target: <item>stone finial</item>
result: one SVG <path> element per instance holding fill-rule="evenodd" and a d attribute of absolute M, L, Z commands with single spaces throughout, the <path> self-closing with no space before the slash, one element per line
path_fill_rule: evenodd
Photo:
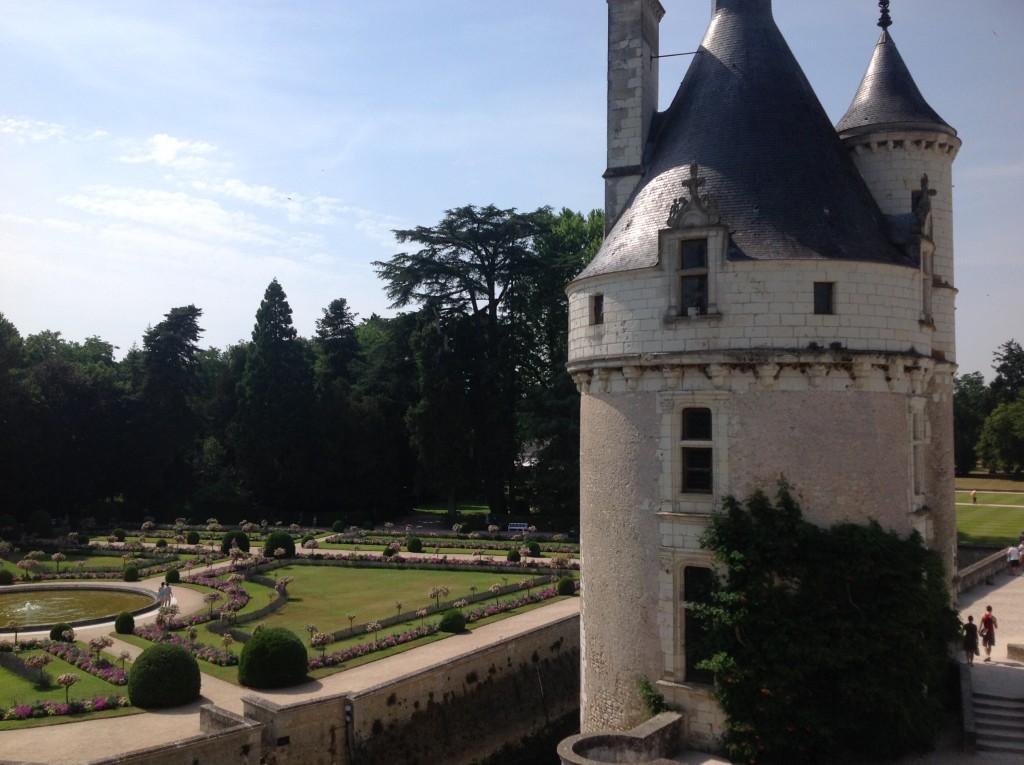
<path fill-rule="evenodd" d="M 698 162 L 692 162 L 689 167 L 689 177 L 682 181 L 682 186 L 689 191 L 689 198 L 681 196 L 673 201 L 666 224 L 669 228 L 682 228 L 695 225 L 706 225 L 718 222 L 717 205 L 712 193 L 701 195 L 700 190 L 706 183 L 706 178 L 700 177 Z"/>
<path fill-rule="evenodd" d="M 876 24 L 884 30 L 886 30 L 891 26 L 892 22 L 889 12 L 889 0 L 879 0 L 880 18 Z"/>

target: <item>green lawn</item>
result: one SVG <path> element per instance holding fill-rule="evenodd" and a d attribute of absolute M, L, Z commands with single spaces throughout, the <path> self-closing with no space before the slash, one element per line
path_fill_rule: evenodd
<path fill-rule="evenodd" d="M 348 614 L 354 615 L 354 623 L 364 623 L 397 614 L 396 602 L 402 602 L 402 612 L 412 615 L 415 610 L 433 604 L 428 595 L 428 588 L 446 586 L 450 589 L 448 600 L 470 595 L 472 586 L 482 593 L 495 583 L 503 584 L 502 576 L 488 572 L 442 571 L 407 569 L 401 570 L 320 566 L 289 566 L 277 570 L 278 576 L 292 576 L 295 580 L 288 586 L 289 598 L 287 605 L 264 620 L 267 626 L 286 626 L 304 639 L 303 625 L 314 624 L 323 632 L 337 631 L 349 627 Z M 516 573 L 508 579 L 513 582 Z"/>
<path fill-rule="evenodd" d="M 1024 530 L 1024 507 L 987 507 L 981 504 L 981 496 L 979 493 L 979 505 L 957 505 L 958 541 L 961 543 L 1006 546 L 1013 542 L 1018 541 L 1020 533 Z"/>

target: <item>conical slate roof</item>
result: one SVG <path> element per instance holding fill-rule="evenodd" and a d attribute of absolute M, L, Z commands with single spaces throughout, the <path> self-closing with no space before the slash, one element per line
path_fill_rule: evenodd
<path fill-rule="evenodd" d="M 706 179 L 700 193 L 713 195 L 722 223 L 730 229 L 729 259 L 839 259 L 910 263 L 887 236 L 884 219 L 772 17 L 771 0 L 718 0 L 712 22 L 670 107 L 660 118 L 645 170 L 633 196 L 590 265 L 578 277 L 656 266 L 658 259 L 658 230 L 665 228 L 674 199 L 690 197 L 681 184 L 689 178 L 691 162 L 699 164 L 698 176 Z"/>
<path fill-rule="evenodd" d="M 842 137 L 877 131 L 914 129 L 921 130 L 933 130 L 955 136 L 956 132 L 928 104 L 920 92 L 885 25 L 877 43 L 869 65 L 851 105 L 836 127 Z"/>

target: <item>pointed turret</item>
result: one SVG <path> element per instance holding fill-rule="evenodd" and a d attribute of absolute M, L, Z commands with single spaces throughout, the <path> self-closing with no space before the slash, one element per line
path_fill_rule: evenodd
<path fill-rule="evenodd" d="M 869 65 L 851 105 L 836 127 L 842 138 L 873 131 L 906 129 L 932 130 L 954 136 L 957 132 L 944 121 L 923 97 L 888 30 L 892 23 L 888 10 L 888 3 L 884 3 L 881 17 L 878 23 L 882 30 Z"/>

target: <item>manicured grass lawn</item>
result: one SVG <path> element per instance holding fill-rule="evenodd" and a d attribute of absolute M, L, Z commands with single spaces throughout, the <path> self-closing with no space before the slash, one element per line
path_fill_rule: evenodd
<path fill-rule="evenodd" d="M 979 493 L 979 505 L 957 505 L 958 542 L 970 544 L 987 544 L 1003 546 L 1019 540 L 1019 536 L 1024 527 L 1024 507 L 986 507 L 981 504 L 981 496 Z"/>
<path fill-rule="evenodd" d="M 74 700 L 90 699 L 98 696 L 127 695 L 127 686 L 115 686 L 55 657 L 45 670 L 51 681 L 51 687 L 46 688 L 24 679 L 4 668 L 0 668 L 0 707 L 9 707 L 15 704 L 30 704 L 35 701 L 51 701 L 63 703 L 65 699 L 65 690 L 54 682 L 60 674 L 71 673 L 78 675 L 79 681 L 70 688 L 70 698 Z M 137 713 L 142 711 L 132 707 L 87 714 L 61 716 L 18 721 L 0 721 L 0 730 L 55 724 Z M 20 657 L 25 658 L 42 651 L 24 651 Z M 114 662 L 112 656 L 105 654 L 117 667 L 121 662 Z"/>
<path fill-rule="evenodd" d="M 1020 507 L 1024 508 L 1024 493 L 996 492 L 978 490 L 977 497 L 977 505 L 991 505 Z M 956 491 L 956 503 L 959 505 L 972 503 L 969 491 Z"/>
<path fill-rule="evenodd" d="M 363 623 L 397 614 L 396 602 L 402 602 L 402 612 L 412 615 L 415 610 L 433 604 L 428 595 L 428 588 L 446 586 L 450 591 L 447 601 L 472 594 L 470 587 L 476 586 L 478 592 L 486 591 L 492 584 L 503 584 L 502 576 L 490 572 L 440 571 L 408 569 L 401 570 L 318 566 L 289 566 L 277 570 L 278 576 L 292 576 L 295 580 L 288 586 L 289 598 L 287 605 L 264 620 L 267 626 L 283 626 L 293 630 L 302 638 L 308 637 L 303 630 L 305 624 L 314 624 L 324 633 L 349 627 L 348 614 L 354 615 L 354 623 Z"/>
<path fill-rule="evenodd" d="M 969 491 L 976 488 L 979 492 L 984 491 L 1015 491 L 1024 492 L 1024 478 L 1018 479 L 1003 477 L 996 477 L 981 473 L 973 473 L 967 476 L 959 476 L 955 478 L 955 487 L 957 491 Z"/>

